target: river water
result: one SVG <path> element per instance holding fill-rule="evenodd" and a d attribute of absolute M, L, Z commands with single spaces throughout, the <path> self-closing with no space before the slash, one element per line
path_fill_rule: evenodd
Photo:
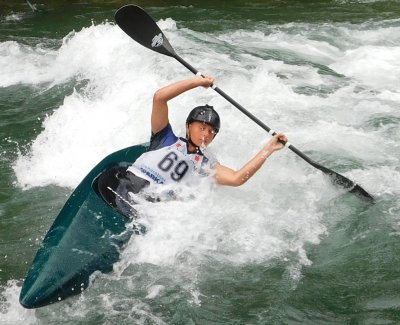
<path fill-rule="evenodd" d="M 173 59 L 151 52 L 132 41 L 113 22 L 114 11 L 125 3 L 117 1 L 77 2 L 48 1 L 35 13 L 25 4 L 0 3 L 0 324 L 394 324 L 400 322 L 399 238 L 400 234 L 400 4 L 395 1 L 295 1 L 153 1 L 139 2 L 156 20 L 179 55 L 201 71 L 215 76 L 218 86 L 273 129 L 285 132 L 294 145 L 321 164 L 357 182 L 375 196 L 376 204 L 368 204 L 332 185 L 328 178 L 288 150 L 282 150 L 271 157 L 255 177 L 240 188 L 219 187 L 209 181 L 181 192 L 184 200 L 140 205 L 140 221 L 148 227 L 147 235 L 132 237 L 111 274 L 95 274 L 92 285 L 80 295 L 56 304 L 34 310 L 23 309 L 17 302 L 22 282 L 42 239 L 69 195 L 91 168 L 106 155 L 124 147 L 148 141 L 152 95 L 156 89 L 191 74 Z M 269 140 L 268 134 L 210 89 L 196 89 L 171 102 L 171 122 L 178 134 L 184 134 L 184 122 L 189 108 L 206 102 L 216 107 L 222 118 L 221 131 L 210 147 L 224 165 L 239 168 Z"/>

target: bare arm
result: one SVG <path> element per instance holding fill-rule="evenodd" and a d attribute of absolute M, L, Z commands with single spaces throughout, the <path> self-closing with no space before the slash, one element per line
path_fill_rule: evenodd
<path fill-rule="evenodd" d="M 287 137 L 283 134 L 279 133 L 272 138 L 264 147 L 260 152 L 256 154 L 253 158 L 237 171 L 225 166 L 219 164 L 216 168 L 215 178 L 218 184 L 222 185 L 233 186 L 238 186 L 242 185 L 248 181 L 260 168 L 264 163 L 269 156 L 276 151 L 281 149 L 284 145 L 280 141 L 287 142 Z"/>
<path fill-rule="evenodd" d="M 153 104 L 151 120 L 151 129 L 154 134 L 162 130 L 169 123 L 168 112 L 168 101 L 174 98 L 187 91 L 200 86 L 207 87 L 211 86 L 214 81 L 213 77 L 206 76 L 204 77 L 200 76 L 196 76 L 191 78 L 176 82 L 171 84 L 156 91 L 153 97 Z"/>

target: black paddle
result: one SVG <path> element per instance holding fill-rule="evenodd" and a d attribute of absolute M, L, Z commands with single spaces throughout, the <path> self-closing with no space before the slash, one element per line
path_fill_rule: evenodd
<path fill-rule="evenodd" d="M 140 7 L 133 5 L 127 5 L 122 7 L 116 12 L 115 17 L 116 22 L 120 28 L 134 40 L 149 49 L 154 51 L 174 58 L 178 61 L 193 73 L 197 75 L 202 75 L 197 70 L 179 56 L 176 53 L 163 33 L 151 17 Z M 371 202 L 375 201 L 373 197 L 361 187 L 342 175 L 335 172 L 319 164 L 308 157 L 299 150 L 289 143 L 287 143 L 288 148 L 314 167 L 329 175 L 334 184 L 338 185 L 356 194 L 363 199 Z M 272 130 L 266 125 L 229 96 L 219 88 L 214 85 L 211 87 L 218 93 L 252 120 L 273 136 L 277 133 Z"/>

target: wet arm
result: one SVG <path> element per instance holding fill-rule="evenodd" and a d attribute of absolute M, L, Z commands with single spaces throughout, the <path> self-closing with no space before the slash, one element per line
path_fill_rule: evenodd
<path fill-rule="evenodd" d="M 234 170 L 228 167 L 221 165 L 217 165 L 215 174 L 215 178 L 218 184 L 222 185 L 233 186 L 238 186 L 242 185 L 248 181 L 261 167 L 269 156 L 276 151 L 281 149 L 284 146 L 279 140 L 287 142 L 286 136 L 282 134 L 277 134 L 266 144 L 262 150 L 258 153 L 248 162 L 244 166 L 238 170 Z"/>
<path fill-rule="evenodd" d="M 153 133 L 156 133 L 162 130 L 169 123 L 168 112 L 168 101 L 174 98 L 187 91 L 200 86 L 207 87 L 211 86 L 215 78 L 210 77 L 206 77 L 197 76 L 187 79 L 173 83 L 156 91 L 153 97 L 153 104 L 151 120 L 151 128 Z"/>

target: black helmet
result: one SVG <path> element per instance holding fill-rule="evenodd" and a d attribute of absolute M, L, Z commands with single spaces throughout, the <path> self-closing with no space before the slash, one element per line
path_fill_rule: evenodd
<path fill-rule="evenodd" d="M 189 124 L 195 121 L 203 122 L 208 124 L 214 127 L 216 133 L 218 133 L 220 128 L 220 118 L 218 114 L 214 109 L 213 107 L 206 104 L 205 106 L 199 106 L 194 108 L 189 114 L 186 120 L 186 123 Z"/>

